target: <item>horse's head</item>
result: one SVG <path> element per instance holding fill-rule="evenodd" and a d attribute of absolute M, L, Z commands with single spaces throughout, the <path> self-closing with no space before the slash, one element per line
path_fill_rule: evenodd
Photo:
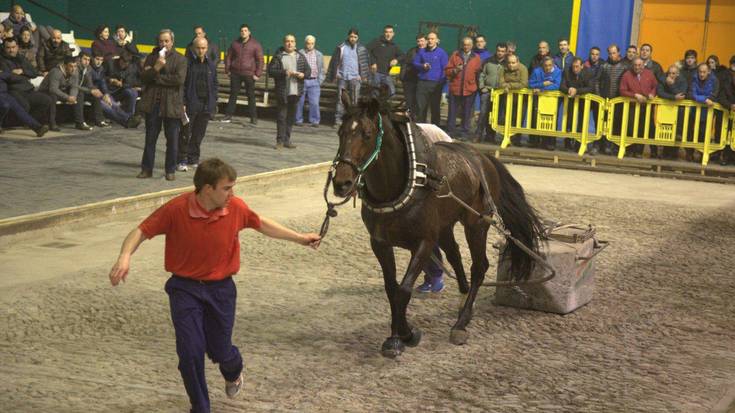
<path fill-rule="evenodd" d="M 381 97 L 376 97 L 373 93 L 369 93 L 356 104 L 352 103 L 346 90 L 343 90 L 340 98 L 345 109 L 345 113 L 342 119 L 342 124 L 338 131 L 339 144 L 333 181 L 333 187 L 335 195 L 341 197 L 350 196 L 357 188 L 358 181 L 363 173 L 375 158 L 380 150 L 380 143 L 384 131 L 383 126 L 390 120 L 381 116 L 381 106 L 385 100 Z"/>

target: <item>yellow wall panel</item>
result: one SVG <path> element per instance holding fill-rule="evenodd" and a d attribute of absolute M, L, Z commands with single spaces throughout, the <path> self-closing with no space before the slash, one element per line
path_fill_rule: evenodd
<path fill-rule="evenodd" d="M 710 22 L 726 22 L 735 23 L 735 1 L 731 0 L 711 0 L 709 18 Z M 729 33 L 731 39 L 735 36 L 735 30 Z"/>
<path fill-rule="evenodd" d="M 657 20 L 673 20 L 696 21 L 703 21 L 705 16 L 706 0 L 643 0 L 642 15 L 642 20 L 654 19 Z"/>
<path fill-rule="evenodd" d="M 728 62 L 731 56 L 735 55 L 735 22 L 731 23 L 710 23 L 707 30 L 706 49 L 706 54 L 699 60 L 703 60 L 708 56 L 713 54 L 719 57 L 721 64 L 728 65 Z"/>
<path fill-rule="evenodd" d="M 649 43 L 653 46 L 653 58 L 661 64 L 665 70 L 668 66 L 676 61 L 683 59 L 684 52 L 688 49 L 696 49 L 701 55 L 702 43 L 704 37 L 705 25 L 703 21 L 698 23 L 692 22 L 684 22 L 680 21 L 673 24 L 669 21 L 651 20 L 644 20 L 641 24 L 639 35 L 638 44 Z"/>

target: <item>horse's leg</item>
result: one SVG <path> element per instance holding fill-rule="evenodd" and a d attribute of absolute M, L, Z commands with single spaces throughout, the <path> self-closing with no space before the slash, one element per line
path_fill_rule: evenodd
<path fill-rule="evenodd" d="M 404 351 L 406 345 L 412 347 L 419 344 L 421 337 L 421 331 L 417 328 L 412 327 L 408 322 L 406 316 L 406 310 L 412 294 L 414 284 L 418 276 L 423 270 L 429 260 L 436 241 L 422 240 L 416 250 L 412 251 L 412 255 L 407 269 L 403 279 L 400 285 L 393 293 L 394 298 L 391 306 L 393 313 L 392 336 L 387 339 L 382 346 L 382 354 L 387 357 L 396 357 Z M 386 277 L 386 292 L 389 280 Z M 395 278 L 394 274 L 391 281 L 395 283 Z"/>
<path fill-rule="evenodd" d="M 444 252 L 449 263 L 454 271 L 457 280 L 460 293 L 466 297 L 469 288 L 465 273 L 459 248 L 454 236 L 454 223 L 441 231 L 439 239 L 439 246 Z"/>
<path fill-rule="evenodd" d="M 470 249 L 472 259 L 471 274 L 469 293 L 461 310 L 457 321 L 451 330 L 450 337 L 450 342 L 457 345 L 465 344 L 468 338 L 468 334 L 466 328 L 472 317 L 472 310 L 479 288 L 482 284 L 486 273 L 489 267 L 489 263 L 486 255 L 488 226 L 479 221 L 474 223 L 469 223 L 464 225 L 466 238 Z"/>
<path fill-rule="evenodd" d="M 391 310 L 391 337 L 386 342 L 392 338 L 398 336 L 397 329 L 398 322 L 397 321 L 398 315 L 396 298 L 396 294 L 399 288 L 396 278 L 396 270 L 394 250 L 392 246 L 384 242 L 379 241 L 371 237 L 371 247 L 375 255 L 378 260 L 382 270 L 384 279 L 384 286 Z M 387 345 L 383 343 L 383 349 Z M 397 354 L 400 354 L 401 349 Z M 398 340 L 401 345 L 400 340 Z"/>

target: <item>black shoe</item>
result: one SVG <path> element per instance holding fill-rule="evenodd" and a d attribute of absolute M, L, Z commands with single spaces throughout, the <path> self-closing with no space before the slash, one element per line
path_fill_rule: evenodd
<path fill-rule="evenodd" d="M 165 175 L 165 179 L 168 181 L 174 181 L 175 179 L 175 173 L 166 173 Z"/>
<path fill-rule="evenodd" d="M 138 116 L 131 116 L 128 120 L 125 125 L 126 128 L 129 128 L 134 129 L 138 127 L 141 122 L 141 118 Z"/>
<path fill-rule="evenodd" d="M 50 131 L 59 132 L 62 130 L 56 125 L 50 125 L 49 128 Z"/>
<path fill-rule="evenodd" d="M 77 123 L 75 124 L 75 128 L 79 130 L 88 131 L 92 129 L 86 122 L 81 122 L 83 123 Z"/>
<path fill-rule="evenodd" d="M 43 125 L 36 129 L 34 129 L 34 133 L 35 132 L 37 137 L 42 137 L 49 131 L 49 127 L 45 125 Z"/>
<path fill-rule="evenodd" d="M 150 178 L 152 177 L 152 171 L 145 170 L 141 170 L 139 174 L 138 173 L 137 178 L 141 179 Z"/>
<path fill-rule="evenodd" d="M 104 121 L 99 122 L 95 123 L 95 126 L 103 128 L 105 127 L 109 127 L 112 126 L 108 123 Z"/>
<path fill-rule="evenodd" d="M 256 118 L 254 118 L 250 120 L 250 123 L 253 125 L 257 125 L 258 122 Z"/>

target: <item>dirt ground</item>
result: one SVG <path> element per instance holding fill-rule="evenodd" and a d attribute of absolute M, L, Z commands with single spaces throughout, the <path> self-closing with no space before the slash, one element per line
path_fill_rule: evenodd
<path fill-rule="evenodd" d="M 389 332 L 389 309 L 378 267 L 357 209 L 343 206 L 319 252 L 269 239 L 249 230 L 241 234 L 243 266 L 235 278 L 239 291 L 234 339 L 246 361 L 246 383 L 239 399 L 228 400 L 216 364 L 206 364 L 213 411 L 356 411 L 597 412 L 707 412 L 731 396 L 735 387 L 735 246 L 735 189 L 723 185 L 553 169 L 515 166 L 510 167 L 544 217 L 597 225 L 600 237 L 613 244 L 598 259 L 595 296 L 590 304 L 565 316 L 494 306 L 492 287 L 480 290 L 467 346 L 453 346 L 448 340 L 459 296 L 454 281 L 440 297 L 411 300 L 409 320 L 424 331 L 423 341 L 396 360 L 382 358 L 378 349 Z M 106 278 L 124 236 L 146 214 L 140 213 L 111 221 L 82 224 L 0 238 L 0 412 L 186 412 L 188 401 L 178 372 L 174 336 L 163 286 L 168 276 L 163 269 L 163 238 L 144 243 L 134 257 L 128 283 L 113 289 Z M 255 210 L 301 230 L 317 231 L 323 215 L 320 177 L 243 196 Z M 400 273 L 409 256 L 401 251 L 398 256 Z M 494 275 L 496 255 L 492 249 L 490 275 Z M 461 241 L 466 266 L 470 266 L 465 243 Z"/>

